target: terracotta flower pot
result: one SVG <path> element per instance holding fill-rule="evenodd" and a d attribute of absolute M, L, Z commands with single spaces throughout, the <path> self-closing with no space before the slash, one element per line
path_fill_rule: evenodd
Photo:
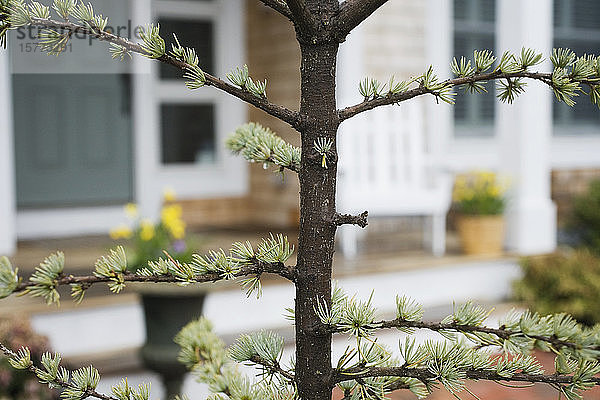
<path fill-rule="evenodd" d="M 503 215 L 459 215 L 457 222 L 457 226 L 463 250 L 465 254 L 472 255 L 500 255 L 503 251 L 504 234 L 505 228 Z"/>

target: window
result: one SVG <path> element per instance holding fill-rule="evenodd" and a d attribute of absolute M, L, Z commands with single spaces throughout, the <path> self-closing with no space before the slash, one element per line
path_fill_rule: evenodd
<path fill-rule="evenodd" d="M 174 32 L 183 46 L 194 48 L 198 53 L 203 71 L 214 74 L 214 57 L 213 22 L 209 20 L 187 20 L 179 18 L 163 17 L 159 19 L 162 37 L 172 40 Z M 167 64 L 159 63 L 160 79 L 183 79 L 183 76 L 179 70 Z"/>
<path fill-rule="evenodd" d="M 197 91 L 191 92 L 182 84 L 183 76 L 181 71 L 169 65 L 160 63 L 156 68 L 157 98 L 159 104 L 160 132 L 160 162 L 164 165 L 214 165 L 217 161 L 217 124 L 216 117 L 218 100 L 213 91 Z M 174 32 L 182 46 L 194 48 L 198 54 L 201 68 L 208 73 L 217 74 L 215 51 L 215 28 L 218 2 L 209 0 L 195 1 L 155 0 L 156 20 L 160 25 L 161 35 L 168 43 L 172 42 Z"/>
<path fill-rule="evenodd" d="M 495 0 L 454 0 L 454 55 L 458 60 L 462 56 L 472 60 L 474 50 L 495 50 Z M 487 93 L 479 94 L 473 94 L 465 93 L 462 89 L 458 89 L 454 111 L 456 128 L 455 133 L 456 137 L 485 136 L 493 136 L 495 92 L 493 81 L 486 84 Z"/>
<path fill-rule="evenodd" d="M 171 66 L 137 58 L 134 88 L 136 161 L 136 174 L 142 206 L 152 210 L 160 201 L 160 192 L 153 188 L 172 187 L 180 198 L 195 198 L 241 196 L 247 192 L 248 184 L 246 164 L 242 158 L 234 156 L 223 145 L 229 134 L 245 121 L 246 105 L 232 96 L 210 87 L 192 90 L 185 87 L 181 71 Z M 201 68 L 215 76 L 224 78 L 229 71 L 244 63 L 244 2 L 237 0 L 139 0 L 152 4 L 151 9 L 141 6 L 137 8 L 139 20 L 146 21 L 151 18 L 160 25 L 160 32 L 170 50 L 174 31 L 183 46 L 195 48 L 199 59 Z"/>
<path fill-rule="evenodd" d="M 163 104 L 161 108 L 162 154 L 162 164 L 179 163 L 211 163 L 215 161 L 214 108 L 213 104 Z"/>
<path fill-rule="evenodd" d="M 600 2 L 596 0 L 554 0 L 554 40 L 553 47 L 558 48 L 568 48 L 574 51 L 577 55 L 590 54 L 600 54 Z M 598 126 L 600 122 L 600 113 L 597 106 L 593 105 L 584 94 L 580 94 L 575 107 L 570 107 L 555 100 L 553 107 L 553 115 L 556 135 L 572 135 L 586 133 L 600 133 Z"/>

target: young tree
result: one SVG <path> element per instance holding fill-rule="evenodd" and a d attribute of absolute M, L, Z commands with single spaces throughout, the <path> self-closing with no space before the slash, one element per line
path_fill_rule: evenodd
<path fill-rule="evenodd" d="M 89 286 L 104 281 L 116 293 L 129 282 L 167 282 L 185 284 L 240 278 L 249 292 L 260 291 L 260 275 L 266 272 L 281 275 L 295 285 L 296 293 L 293 314 L 296 333 L 295 362 L 285 368 L 280 362 L 283 340 L 271 333 L 260 333 L 241 337 L 228 353 L 237 362 L 252 362 L 263 369 L 262 381 L 254 385 L 236 373 L 221 342 L 210 331 L 210 324 L 204 320 L 192 322 L 175 338 L 182 347 L 181 359 L 212 387 L 216 398 L 330 400 L 334 386 L 341 388 L 346 399 L 380 399 L 393 390 L 408 389 L 423 398 L 440 383 L 453 394 L 463 390 L 465 379 L 548 383 L 570 399 L 580 398 L 579 392 L 599 383 L 600 327 L 584 328 L 567 315 L 509 314 L 497 330 L 483 325 L 489 312 L 470 303 L 455 308 L 454 313 L 439 323 L 422 322 L 422 307 L 404 296 L 397 299 L 397 318 L 377 322 L 372 304 L 347 296 L 338 288 L 332 288 L 332 262 L 336 229 L 343 224 L 367 225 L 367 213 L 345 216 L 336 211 L 337 131 L 341 122 L 380 106 L 395 105 L 425 94 L 452 104 L 454 87 L 462 87 L 471 92 L 484 91 L 483 83 L 497 80 L 500 100 L 511 103 L 525 89 L 525 78 L 547 84 L 559 100 L 573 106 L 575 96 L 587 90 L 592 102 L 600 105 L 600 58 L 576 55 L 568 49 L 556 49 L 551 56 L 553 72 L 533 72 L 529 69 L 540 62 L 543 56 L 525 48 L 519 54 L 505 53 L 498 59 L 488 50 L 476 51 L 472 61 L 464 58 L 452 62 L 453 79 L 439 80 L 431 67 L 413 80 L 383 84 L 371 78 L 360 83 L 363 102 L 343 109 L 336 109 L 336 54 L 350 32 L 389 0 L 259 0 L 292 22 L 301 51 L 301 98 L 299 111 L 271 103 L 266 96 L 266 82 L 253 81 L 246 66 L 227 75 L 228 82 L 204 72 L 194 50 L 180 45 L 176 37 L 169 49 L 156 26 L 147 25 L 138 44 L 106 31 L 107 19 L 94 11 L 92 5 L 72 0 L 54 0 L 52 9 L 30 0 L 0 0 L 0 30 L 3 40 L 8 30 L 28 25 L 41 26 L 40 44 L 50 54 L 60 54 L 73 33 L 83 33 L 110 43 L 113 58 L 123 58 L 134 53 L 180 68 L 191 90 L 210 85 L 263 110 L 293 127 L 301 135 L 301 150 L 290 145 L 262 126 L 251 124 L 240 127 L 228 142 L 228 146 L 248 159 L 296 172 L 300 182 L 300 225 L 296 266 L 284 265 L 293 251 L 283 235 L 266 239 L 255 249 L 248 243 L 234 243 L 229 253 L 222 251 L 196 256 L 191 264 L 182 264 L 167 256 L 136 273 L 127 272 L 124 252 L 120 247 L 98 261 L 93 276 L 74 276 L 63 273 L 64 257 L 60 253 L 49 256 L 26 282 L 21 280 L 6 258 L 0 259 L 0 297 L 26 292 L 52 303 L 58 300 L 57 286 L 71 284 L 74 297 L 80 300 Z M 27 349 L 13 350 L 0 346 L 14 367 L 31 370 L 44 383 L 63 388 L 62 398 L 147 399 L 147 388 L 131 389 L 125 380 L 108 395 L 95 392 L 99 374 L 91 367 L 71 372 L 59 366 L 60 356 L 44 355 L 40 367 L 34 365 Z M 451 340 L 418 345 L 410 337 L 399 346 L 403 360 L 396 360 L 372 338 L 376 330 L 393 328 L 410 333 L 417 329 L 434 330 Z M 349 348 L 339 360 L 331 360 L 332 334 L 347 333 L 356 337 L 356 348 Z M 529 352 L 533 347 L 556 353 L 556 373 L 546 374 Z"/>

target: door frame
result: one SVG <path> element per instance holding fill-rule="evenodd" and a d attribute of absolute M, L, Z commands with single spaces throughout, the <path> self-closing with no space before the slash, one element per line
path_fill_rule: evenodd
<path fill-rule="evenodd" d="M 248 192 L 248 177 L 247 166 L 244 160 L 229 153 L 224 146 L 225 138 L 246 120 L 246 105 L 241 101 L 212 87 L 190 90 L 181 83 L 161 82 L 158 77 L 158 64 L 141 57 L 134 57 L 133 101 L 134 107 L 134 141 L 137 203 L 143 215 L 157 218 L 164 190 L 168 187 L 176 192 L 179 199 L 195 199 L 242 196 Z M 134 14 L 140 21 L 155 21 L 161 15 L 189 17 L 193 15 L 199 19 L 211 19 L 214 24 L 215 75 L 222 77 L 234 68 L 243 64 L 245 56 L 245 38 L 244 3 L 238 0 L 215 0 L 211 3 L 185 0 L 133 0 Z M 209 102 L 215 104 L 216 162 L 210 165 L 178 164 L 165 166 L 161 161 L 160 105 L 163 101 L 189 104 Z"/>
<path fill-rule="evenodd" d="M 11 78 L 9 67 L 8 49 L 2 49 L 0 46 L 0 188 L 0 219 L 2 226 L 0 230 L 0 255 L 11 254 L 16 250 L 16 212 L 14 166 L 12 114 Z"/>

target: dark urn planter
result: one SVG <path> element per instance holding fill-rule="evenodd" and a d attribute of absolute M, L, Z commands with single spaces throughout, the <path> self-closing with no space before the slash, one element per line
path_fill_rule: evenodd
<path fill-rule="evenodd" d="M 147 368 L 157 373 L 161 376 L 165 389 L 165 399 L 172 399 L 175 395 L 180 393 L 187 370 L 177 359 L 179 348 L 173 340 L 182 327 L 192 320 L 201 316 L 204 301 L 207 292 L 199 290 L 187 291 L 180 287 L 169 287 L 157 290 L 140 290 L 141 298 L 144 312 L 146 332 L 146 341 L 141 350 L 141 357 L 144 364 Z"/>

